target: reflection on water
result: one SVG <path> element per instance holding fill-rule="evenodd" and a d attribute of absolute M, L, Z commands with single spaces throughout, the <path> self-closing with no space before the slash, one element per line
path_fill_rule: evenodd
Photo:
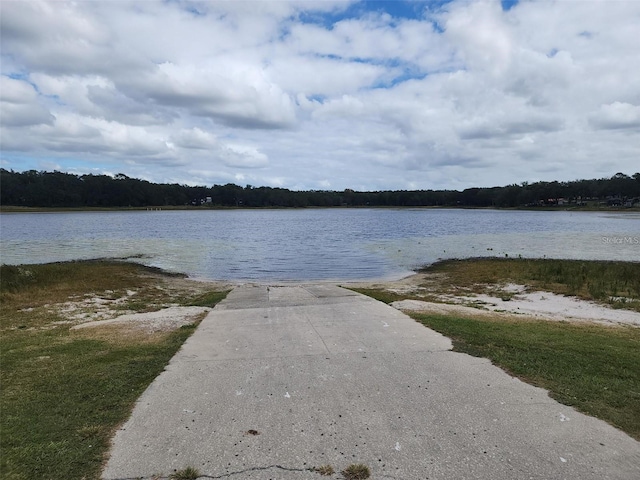
<path fill-rule="evenodd" d="M 133 257 L 139 262 L 207 279 L 262 280 L 362 279 L 401 276 L 420 266 L 445 258 L 460 258 L 482 256 L 535 257 L 640 261 L 640 214 L 603 214 L 592 212 L 546 212 L 434 209 L 310 209 L 302 210 L 163 211 L 4 214 L 0 216 L 1 262 L 10 264 L 33 263 L 107 257 Z"/>

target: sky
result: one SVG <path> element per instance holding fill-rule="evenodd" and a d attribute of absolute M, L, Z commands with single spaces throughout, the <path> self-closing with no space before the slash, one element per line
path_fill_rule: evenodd
<path fill-rule="evenodd" d="M 640 0 L 577 0 L 285 1 L 212 1 L 166 0 L 53 1 L 3 0 L 0 4 L 0 167 L 16 171 L 39 170 L 89 174 L 121 174 L 154 182 L 209 186 L 228 183 L 306 190 L 345 190 L 464 189 L 543 181 L 601 178 L 640 171 Z"/>

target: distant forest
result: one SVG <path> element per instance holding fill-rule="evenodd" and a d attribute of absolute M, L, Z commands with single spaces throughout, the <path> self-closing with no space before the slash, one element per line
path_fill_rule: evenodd
<path fill-rule="evenodd" d="M 448 190 L 379 191 L 363 192 L 348 189 L 343 191 L 294 191 L 282 188 L 242 186 L 232 184 L 207 186 L 191 186 L 175 184 L 157 184 L 123 175 L 80 175 L 58 172 L 31 171 L 19 172 L 0 169 L 0 205 L 7 206 L 42 207 L 161 207 L 165 206 L 230 207 L 320 207 L 353 206 L 402 206 L 497 207 L 501 208 L 516 207 L 593 206 L 629 207 L 640 206 L 640 173 L 629 176 L 620 172 L 609 178 L 563 182 L 537 182 L 487 188 L 470 188 L 462 191 Z"/>

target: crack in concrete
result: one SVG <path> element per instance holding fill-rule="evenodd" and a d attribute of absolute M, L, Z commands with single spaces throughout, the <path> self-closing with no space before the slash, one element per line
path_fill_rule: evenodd
<path fill-rule="evenodd" d="M 271 465 L 266 467 L 255 467 L 243 470 L 236 472 L 232 472 L 218 476 L 202 476 L 205 478 L 215 479 L 228 478 L 232 476 L 254 471 L 263 471 L 271 469 L 276 469 L 291 472 L 313 472 L 315 471 L 313 467 L 305 468 L 294 468 L 286 467 L 279 465 Z"/>
<path fill-rule="evenodd" d="M 238 475 L 241 475 L 249 472 L 264 471 L 271 469 L 275 469 L 290 472 L 298 472 L 302 473 L 307 472 L 315 472 L 315 467 L 301 468 L 295 468 L 282 466 L 277 464 L 263 467 L 254 467 L 215 476 L 204 474 L 199 475 L 196 479 L 212 479 L 212 480 L 228 478 Z M 110 479 L 111 480 L 169 480 L 173 477 L 171 476 L 150 475 L 152 476 L 141 476 Z"/>

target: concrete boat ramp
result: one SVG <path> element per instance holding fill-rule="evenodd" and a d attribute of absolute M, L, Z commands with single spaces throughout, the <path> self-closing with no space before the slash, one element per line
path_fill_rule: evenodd
<path fill-rule="evenodd" d="M 164 478 L 187 467 L 196 468 L 204 479 L 299 479 L 344 478 L 340 472 L 353 463 L 369 466 L 372 479 L 640 479 L 640 443 L 602 421 L 584 415 L 549 398 L 546 391 L 528 385 L 504 373 L 486 360 L 450 351 L 451 341 L 389 306 L 333 285 L 238 286 L 210 313 L 164 371 L 140 398 L 130 419 L 117 433 L 103 479 Z M 337 472 L 326 478 L 312 468 L 330 465 Z"/>

